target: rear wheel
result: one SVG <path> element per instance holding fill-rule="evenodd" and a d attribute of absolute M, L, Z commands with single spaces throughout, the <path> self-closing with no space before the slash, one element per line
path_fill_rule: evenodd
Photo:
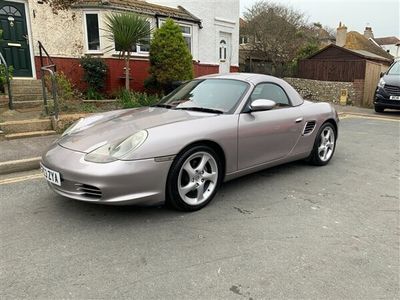
<path fill-rule="evenodd" d="M 384 108 L 379 106 L 374 106 L 375 112 L 381 113 L 384 112 Z"/>
<path fill-rule="evenodd" d="M 180 154 L 176 159 L 171 167 L 167 183 L 167 204 L 178 210 L 191 211 L 199 210 L 208 204 L 216 194 L 222 179 L 222 166 L 220 158 L 213 149 L 207 146 L 195 146 Z"/>
<path fill-rule="evenodd" d="M 312 152 L 307 160 L 311 163 L 315 165 L 322 166 L 328 164 L 333 156 L 335 150 L 336 144 L 336 131 L 334 127 L 331 123 L 324 123 L 321 127 L 316 138 Z"/>

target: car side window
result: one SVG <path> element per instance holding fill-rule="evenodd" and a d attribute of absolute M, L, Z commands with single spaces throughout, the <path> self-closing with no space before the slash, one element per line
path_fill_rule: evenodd
<path fill-rule="evenodd" d="M 271 100 L 277 103 L 277 106 L 280 107 L 291 106 L 290 100 L 289 99 L 282 87 L 276 84 L 270 83 L 263 83 L 256 86 L 251 96 L 251 101 L 253 101 L 259 99 L 264 99 Z"/>

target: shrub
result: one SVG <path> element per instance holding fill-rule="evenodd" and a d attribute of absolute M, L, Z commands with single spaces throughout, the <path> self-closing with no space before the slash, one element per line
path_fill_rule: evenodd
<path fill-rule="evenodd" d="M 150 106 L 155 104 L 159 102 L 159 96 L 157 95 L 148 95 L 150 94 L 136 92 L 128 91 L 125 89 L 120 91 L 116 97 L 119 103 L 122 108 L 132 108 L 144 106 Z"/>
<path fill-rule="evenodd" d="M 0 64 L 0 91 L 3 92 L 5 91 L 5 86 L 7 82 L 6 72 L 6 68 L 4 64 Z M 10 80 L 13 76 L 13 66 L 9 66 L 8 71 Z"/>
<path fill-rule="evenodd" d="M 85 98 L 88 100 L 99 100 L 104 99 L 103 95 L 91 87 L 89 87 L 86 92 Z"/>
<path fill-rule="evenodd" d="M 62 100 L 70 100 L 76 97 L 75 96 L 73 85 L 67 76 L 61 71 L 55 73 L 56 82 L 57 88 L 57 94 L 59 99 Z M 51 96 L 52 87 L 51 76 L 47 74 L 46 76 L 45 74 L 45 84 L 47 88 L 47 91 L 48 99 L 51 99 L 52 95 Z"/>
<path fill-rule="evenodd" d="M 151 78 L 147 81 L 156 87 L 159 83 L 164 90 L 174 81 L 183 81 L 193 79 L 193 69 L 192 56 L 183 37 L 180 27 L 171 19 L 167 19 L 165 23 L 160 28 L 155 31 L 153 39 L 151 43 L 150 52 L 150 70 Z"/>
<path fill-rule="evenodd" d="M 88 84 L 88 88 L 97 92 L 100 93 L 104 88 L 105 79 L 107 74 L 108 68 L 103 59 L 86 55 L 80 59 L 80 64 L 84 70 L 84 81 Z"/>

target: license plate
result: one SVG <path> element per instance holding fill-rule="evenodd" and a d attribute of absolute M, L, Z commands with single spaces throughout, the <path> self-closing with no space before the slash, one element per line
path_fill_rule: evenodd
<path fill-rule="evenodd" d="M 61 186 L 61 184 L 60 173 L 47 168 L 41 164 L 41 166 L 40 164 L 41 170 L 46 180 L 51 183 L 56 185 Z"/>
<path fill-rule="evenodd" d="M 390 100 L 400 100 L 400 96 L 390 96 Z"/>

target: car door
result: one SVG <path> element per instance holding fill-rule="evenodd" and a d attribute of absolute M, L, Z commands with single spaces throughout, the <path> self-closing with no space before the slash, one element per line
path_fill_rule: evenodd
<path fill-rule="evenodd" d="M 240 114 L 238 128 L 238 166 L 240 170 L 253 167 L 258 165 L 280 159 L 288 155 L 296 144 L 301 134 L 303 123 L 302 113 L 299 107 L 292 106 L 289 98 L 283 88 L 278 84 L 266 82 L 259 84 L 255 87 L 249 100 L 248 107 L 253 100 L 261 99 L 274 100 L 278 104 L 274 109 L 263 111 L 252 112 L 248 110 Z"/>

